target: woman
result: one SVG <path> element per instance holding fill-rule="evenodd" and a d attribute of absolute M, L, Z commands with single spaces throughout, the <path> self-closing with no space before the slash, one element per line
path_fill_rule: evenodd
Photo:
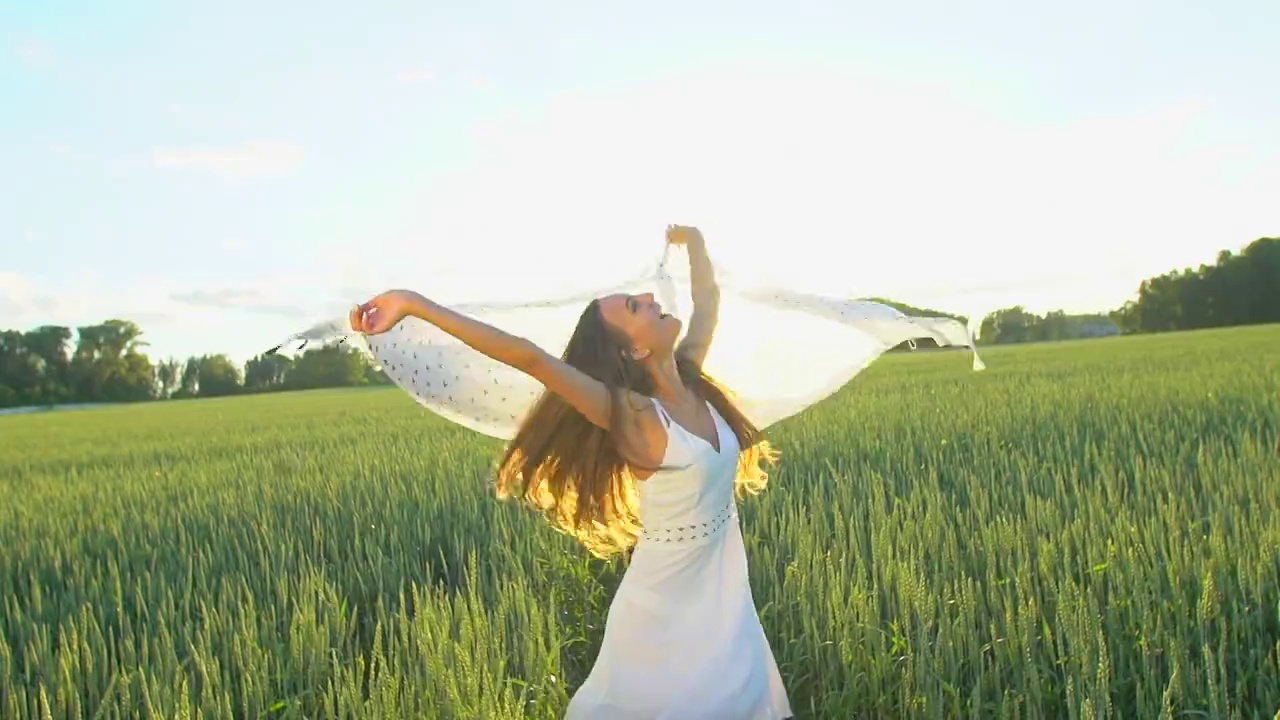
<path fill-rule="evenodd" d="M 589 302 L 560 359 L 530 342 L 401 289 L 383 293 L 350 311 L 351 329 L 369 336 L 385 333 L 409 316 L 425 320 L 483 354 L 536 379 L 546 390 L 520 425 L 498 467 L 499 494 L 523 499 L 600 556 L 631 548 L 632 557 L 609 611 L 602 647 L 592 671 L 569 705 L 567 718 L 736 718 L 767 719 L 791 717 L 789 702 L 753 603 L 734 492 L 757 492 L 766 484 L 762 464 L 776 457 L 755 426 L 701 369 L 718 322 L 719 292 L 702 234 L 693 227 L 669 226 L 666 240 L 689 250 L 693 311 L 683 339 L 680 320 L 664 311 L 653 295 L 611 294 Z"/>

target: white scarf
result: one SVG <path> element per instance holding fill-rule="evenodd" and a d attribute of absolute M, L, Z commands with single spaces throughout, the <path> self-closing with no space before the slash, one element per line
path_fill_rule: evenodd
<path fill-rule="evenodd" d="M 801 293 L 787 290 L 740 286 L 720 268 L 714 269 L 720 291 L 719 320 L 704 366 L 707 373 L 730 390 L 742 411 L 762 430 L 830 396 L 884 352 L 905 342 L 929 339 L 944 347 L 967 347 L 972 351 L 974 371 L 984 369 L 969 328 L 950 318 L 909 316 L 882 303 Z M 302 345 L 345 341 L 370 354 L 400 388 L 438 415 L 480 433 L 509 440 L 544 388 L 535 379 L 484 355 L 420 318 L 407 317 L 387 333 L 369 337 L 352 331 L 345 316 L 290 336 L 279 348 L 299 341 Z M 691 309 L 689 279 L 671 272 L 673 246 L 668 244 L 661 260 L 630 281 L 570 297 L 503 303 L 477 303 L 454 306 L 454 310 L 533 342 L 552 355 L 560 356 L 586 304 L 594 298 L 613 293 L 654 293 L 664 309 L 687 323 Z"/>

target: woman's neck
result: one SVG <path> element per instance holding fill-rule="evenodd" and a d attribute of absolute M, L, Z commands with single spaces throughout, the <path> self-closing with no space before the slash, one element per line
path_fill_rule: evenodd
<path fill-rule="evenodd" d="M 690 394 L 681 377 L 674 355 L 669 355 L 659 360 L 657 359 L 649 361 L 646 368 L 651 380 L 655 396 L 662 402 L 671 404 L 682 405 L 690 400 Z"/>

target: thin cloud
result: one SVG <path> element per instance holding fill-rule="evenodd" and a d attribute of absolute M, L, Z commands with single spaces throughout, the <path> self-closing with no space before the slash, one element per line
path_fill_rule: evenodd
<path fill-rule="evenodd" d="M 271 315 L 293 318 L 305 318 L 311 314 L 308 310 L 292 304 L 274 301 L 259 290 L 238 288 L 222 288 L 210 290 L 201 289 L 171 293 L 168 298 L 175 302 L 187 305 L 225 310 L 234 310 L 256 314 Z"/>
<path fill-rule="evenodd" d="M 564 273 L 598 274 L 602 265 L 629 266 L 660 250 L 653 230 L 673 221 L 697 224 L 716 240 L 715 251 L 733 274 L 770 284 L 796 282 L 848 294 L 888 296 L 922 306 L 949 307 L 959 291 L 978 285 L 988 293 L 975 304 L 1104 309 L 1129 298 L 1144 278 L 1255 237 L 1271 210 L 1262 191 L 1275 195 L 1280 178 L 1260 176 L 1247 187 L 1212 135 L 1200 140 L 1205 109 L 1191 101 L 1081 123 L 1034 125 L 1010 121 L 984 106 L 962 103 L 947 93 L 834 71 L 748 72 L 719 70 L 632 92 L 560 96 L 534 110 L 504 116 L 474 130 L 481 156 L 414 207 L 398 236 L 450 238 L 452 258 L 488 269 L 528 265 L 547 245 L 576 260 Z M 496 242 L 517 237 L 522 241 L 495 254 Z M 424 255 L 411 267 L 430 268 L 434 258 Z"/>
<path fill-rule="evenodd" d="M 29 330 L 42 325 L 57 325 L 75 328 L 83 325 L 100 323 L 110 318 L 128 319 L 142 324 L 168 322 L 178 317 L 169 305 L 143 291 L 102 293 L 93 291 L 67 292 L 42 288 L 28 276 L 14 272 L 0 272 L 0 329 Z"/>
<path fill-rule="evenodd" d="M 344 314 L 349 305 L 307 301 L 307 312 L 292 304 L 300 296 L 311 297 L 306 288 L 274 278 L 255 278 L 252 283 L 233 288 L 192 289 L 171 278 L 139 277 L 128 283 L 100 278 L 92 270 L 70 270 L 57 285 L 47 285 L 35 277 L 11 271 L 0 271 L 0 329 L 27 331 L 43 325 L 60 325 L 74 329 L 116 317 L 138 323 L 149 346 L 143 350 L 154 361 L 171 356 L 180 358 L 207 353 L 225 353 L 240 364 L 301 328 L 318 320 Z"/>
<path fill-rule="evenodd" d="M 40 292 L 32 280 L 21 273 L 0 271 L 0 317 L 20 320 L 35 313 L 54 315 L 64 314 L 66 310 L 76 305 L 74 297 L 52 297 Z M 4 329 L 8 329 L 12 321 L 7 321 Z"/>
<path fill-rule="evenodd" d="M 466 88 L 475 91 L 489 91 L 495 89 L 497 85 L 495 80 L 492 77 L 482 73 L 474 72 L 469 72 L 462 75 L 461 81 Z"/>
<path fill-rule="evenodd" d="M 416 67 L 403 70 L 395 74 L 395 79 L 400 83 L 417 85 L 435 83 L 439 78 L 438 73 L 429 68 L 421 67 Z"/>
<path fill-rule="evenodd" d="M 302 163 L 305 154 L 302 148 L 296 144 L 280 142 L 259 142 L 225 147 L 201 147 L 157 148 L 152 150 L 152 161 L 157 168 L 191 170 L 210 173 L 229 178 L 259 178 L 285 175 L 293 171 Z"/>
<path fill-rule="evenodd" d="M 32 67 L 45 64 L 53 59 L 53 51 L 44 43 L 36 39 L 28 39 L 20 42 L 16 49 L 16 53 L 20 60 L 25 64 Z"/>
<path fill-rule="evenodd" d="M 7 317 L 17 317 L 22 315 L 28 310 L 33 298 L 34 291 L 30 282 L 23 276 L 17 273 L 0 271 L 0 315 Z"/>
<path fill-rule="evenodd" d="M 247 133 L 252 131 L 254 120 L 244 109 L 217 103 L 185 102 L 172 102 L 166 108 L 167 115 L 179 126 L 205 133 Z"/>

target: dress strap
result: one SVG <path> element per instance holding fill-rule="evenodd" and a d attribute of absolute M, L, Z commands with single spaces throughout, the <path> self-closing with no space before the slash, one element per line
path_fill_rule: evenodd
<path fill-rule="evenodd" d="M 651 397 L 650 399 L 653 403 L 665 427 L 670 430 L 673 421 L 659 400 Z"/>

